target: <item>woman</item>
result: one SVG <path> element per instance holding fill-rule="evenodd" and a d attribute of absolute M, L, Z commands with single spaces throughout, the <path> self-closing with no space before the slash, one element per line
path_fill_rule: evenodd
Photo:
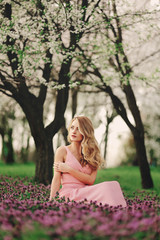
<path fill-rule="evenodd" d="M 93 184 L 96 178 L 98 168 L 103 162 L 97 142 L 94 136 L 94 130 L 91 121 L 87 117 L 81 116 L 73 118 L 68 130 L 68 140 L 71 144 L 67 146 L 62 146 L 58 148 L 55 155 L 54 172 L 54 176 L 51 184 L 50 201 L 56 196 L 57 191 L 59 191 L 59 197 L 65 197 L 66 201 L 69 197 L 70 200 L 81 201 L 87 199 L 88 202 L 93 201 L 97 201 L 97 203 L 107 204 L 113 206 L 122 205 L 122 207 L 126 207 L 126 203 L 121 190 L 119 183 L 116 181 L 105 182 L 94 185 Z M 62 189 L 59 188 L 62 183 Z"/>

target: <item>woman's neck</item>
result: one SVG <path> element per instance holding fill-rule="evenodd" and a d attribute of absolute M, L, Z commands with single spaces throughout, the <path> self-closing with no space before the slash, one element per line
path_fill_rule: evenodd
<path fill-rule="evenodd" d="M 71 146 L 72 150 L 80 154 L 81 156 L 81 142 L 72 142 L 70 146 Z"/>

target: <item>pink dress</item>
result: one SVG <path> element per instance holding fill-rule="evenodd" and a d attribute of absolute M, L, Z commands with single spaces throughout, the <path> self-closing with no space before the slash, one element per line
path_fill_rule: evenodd
<path fill-rule="evenodd" d="M 77 179 L 71 175 L 67 173 L 62 173 L 61 180 L 62 187 L 59 192 L 59 197 L 65 197 L 66 201 L 69 198 L 72 202 L 72 200 L 77 201 L 83 201 L 81 200 L 87 199 L 88 202 L 93 201 L 97 201 L 97 203 L 107 204 L 111 206 L 115 206 L 122 205 L 122 207 L 126 207 L 126 202 L 123 195 L 121 188 L 118 182 L 116 181 L 108 181 L 93 185 L 87 185 L 81 182 Z M 91 169 L 88 164 L 84 167 L 82 167 L 78 160 L 77 160 L 68 148 L 69 147 L 65 147 L 67 151 L 66 162 L 71 167 L 84 173 L 89 174 L 91 173 Z"/>

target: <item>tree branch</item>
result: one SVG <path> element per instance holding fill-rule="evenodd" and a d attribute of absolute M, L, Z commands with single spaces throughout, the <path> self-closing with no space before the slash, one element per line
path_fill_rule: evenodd
<path fill-rule="evenodd" d="M 98 7 L 101 0 L 98 0 L 97 3 L 96 2 L 92 10 L 90 15 L 89 15 L 85 21 L 87 23 L 95 11 L 96 8 Z M 86 1 L 84 1 L 84 2 L 85 2 Z M 88 1 L 87 0 L 87 2 L 88 2 Z M 82 1 L 83 1 L 83 0 L 82 0 Z"/>
<path fill-rule="evenodd" d="M 65 58 L 62 64 L 60 72 L 59 73 L 59 83 L 60 85 L 64 84 L 66 86 L 62 89 L 58 90 L 57 98 L 56 102 L 55 111 L 55 115 L 54 119 L 46 128 L 47 135 L 53 137 L 61 127 L 62 126 L 63 126 L 65 120 L 64 118 L 64 114 L 68 100 L 69 84 L 69 77 L 68 73 L 69 73 L 72 60 L 71 59 L 67 61 L 67 65 Z"/>
<path fill-rule="evenodd" d="M 14 79 L 13 78 L 7 71 L 0 69 L 1 72 L 6 74 L 10 79 Z"/>
<path fill-rule="evenodd" d="M 13 94 L 16 94 L 17 92 L 16 88 L 9 82 L 7 81 L 5 76 L 0 72 L 0 76 L 1 80 L 2 81 L 4 85 L 1 85 L 3 89 L 7 89 L 9 91 Z"/>
<path fill-rule="evenodd" d="M 107 86 L 103 79 L 103 77 L 99 71 L 99 69 L 93 64 L 89 64 L 91 65 L 89 66 L 93 65 L 93 72 L 86 70 L 85 74 L 90 73 L 98 77 L 100 80 L 102 84 L 102 86 L 98 85 L 95 86 L 104 92 L 108 93 L 117 112 L 123 119 L 131 130 L 132 131 L 136 130 L 134 129 L 136 128 L 132 125 L 127 116 L 127 113 L 123 104 L 119 98 L 113 94 L 113 92 L 110 86 Z M 83 53 L 83 56 L 88 63 L 90 63 L 92 62 L 90 58 L 88 60 L 87 57 L 85 55 L 84 51 L 82 50 L 80 46 L 78 46 L 79 50 Z M 132 109 L 131 110 L 132 112 Z"/>
<path fill-rule="evenodd" d="M 52 60 L 52 55 L 49 50 L 49 48 L 46 52 L 46 58 L 50 59 L 49 60 L 49 63 L 47 60 L 47 64 L 46 62 L 43 70 L 43 77 L 46 81 L 48 83 L 50 79 L 51 69 L 50 65 Z M 41 103 L 43 105 L 45 101 L 47 92 L 47 86 L 43 84 L 41 84 L 39 94 L 38 99 Z"/>
<path fill-rule="evenodd" d="M 131 67 L 133 68 L 139 66 L 139 65 L 147 60 L 151 57 L 155 55 L 160 52 L 160 49 L 147 56 L 143 58 L 138 62 Z"/>
<path fill-rule="evenodd" d="M 5 91 L 5 88 L 3 91 L 2 87 L 4 86 L 0 85 L 0 92 L 1 92 L 7 96 L 13 98 L 13 95 L 10 94 Z"/>
<path fill-rule="evenodd" d="M 119 17 L 117 13 L 117 8 L 116 7 L 115 0 L 112 0 L 113 11 L 115 18 L 116 23 L 118 31 L 118 39 L 116 39 L 120 42 L 122 42 L 122 36 L 121 25 Z"/>
<path fill-rule="evenodd" d="M 103 16 L 102 16 L 105 21 L 106 23 L 107 21 L 108 26 L 110 26 L 112 31 L 115 38 L 117 38 L 117 34 L 113 25 L 111 22 L 111 21 L 113 18 L 110 19 L 106 14 L 104 11 L 104 9 L 99 8 Z"/>

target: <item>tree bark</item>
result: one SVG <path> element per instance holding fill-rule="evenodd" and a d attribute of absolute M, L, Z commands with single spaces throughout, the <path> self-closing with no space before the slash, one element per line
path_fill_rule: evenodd
<path fill-rule="evenodd" d="M 106 111 L 106 121 L 107 119 L 105 128 L 104 141 L 105 142 L 104 149 L 104 159 L 106 159 L 107 153 L 108 138 L 109 128 L 110 122 L 111 124 L 113 120 L 117 114 L 116 115 L 114 110 L 110 116 L 109 117 L 107 110 Z"/>
<path fill-rule="evenodd" d="M 136 131 L 135 130 L 134 137 L 136 149 L 136 154 L 140 170 L 141 178 L 142 187 L 145 189 L 153 188 L 153 183 L 152 178 L 150 172 L 149 164 L 147 160 L 146 151 L 144 140 L 144 135 L 143 137 L 142 132 Z"/>
<path fill-rule="evenodd" d="M 76 113 L 77 109 L 78 94 L 79 88 L 79 87 L 77 87 L 71 90 L 72 102 L 72 117 L 73 119 Z"/>
<path fill-rule="evenodd" d="M 24 85 L 21 89 L 19 94 L 16 95 L 15 98 L 23 110 L 25 114 L 28 121 L 35 144 L 36 148 L 36 161 L 35 180 L 37 181 L 45 184 L 49 184 L 51 181 L 53 174 L 52 170 L 54 153 L 53 154 L 53 149 L 52 138 L 48 135 L 43 123 L 43 105 L 41 105 L 38 99 L 33 95 L 28 92 Z M 20 96 L 23 92 L 23 96 L 21 98 Z"/>
<path fill-rule="evenodd" d="M 37 154 L 36 159 L 36 163 L 35 180 L 42 183 L 43 183 L 47 185 L 51 183 L 53 175 L 53 159 L 54 155 L 52 139 L 49 138 L 45 133 L 45 131 L 43 131 L 43 135 L 41 132 L 39 136 L 41 139 L 41 141 L 37 144 L 36 149 Z"/>

